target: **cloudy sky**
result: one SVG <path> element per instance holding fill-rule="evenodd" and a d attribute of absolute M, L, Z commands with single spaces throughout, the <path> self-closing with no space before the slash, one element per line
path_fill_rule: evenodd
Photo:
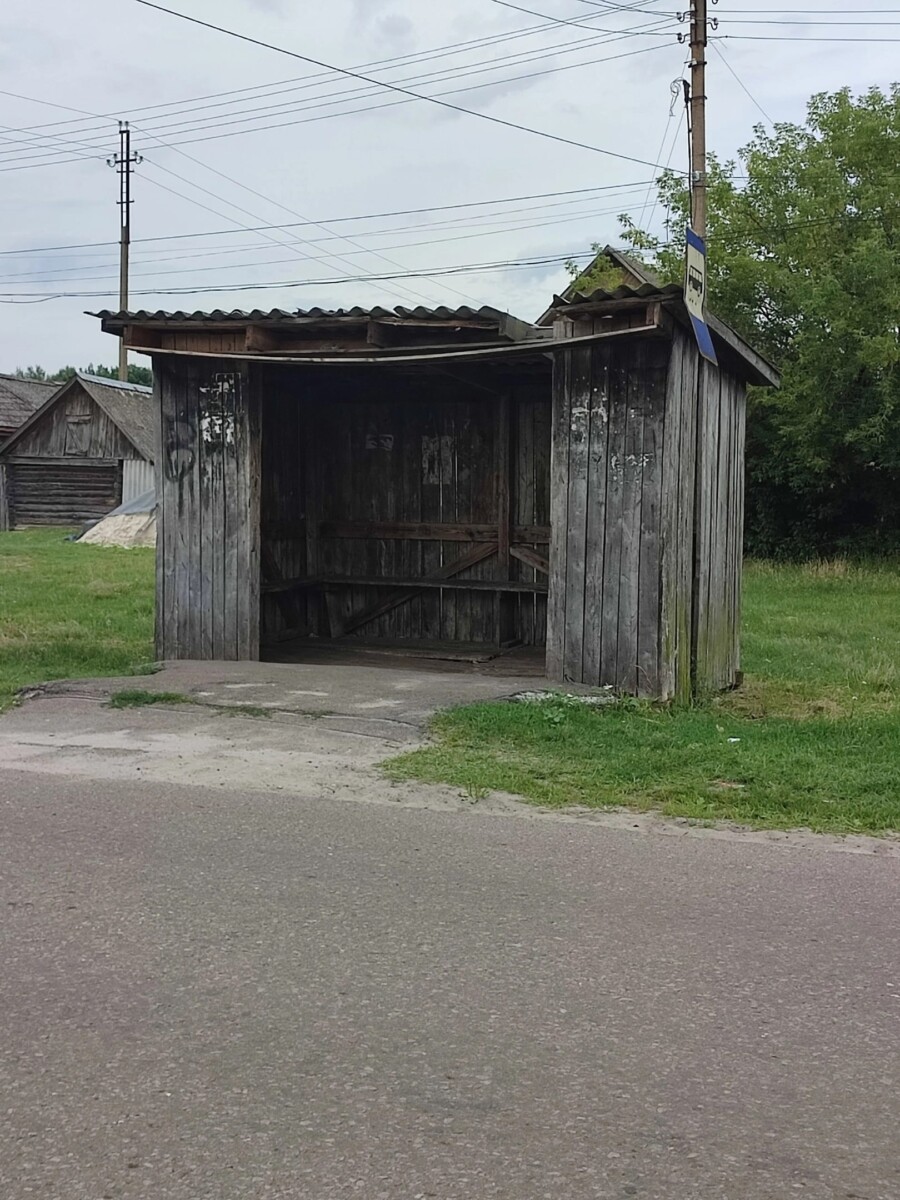
<path fill-rule="evenodd" d="M 118 306 L 116 178 L 105 159 L 117 150 L 119 117 L 133 124 L 133 149 L 144 155 L 133 181 L 131 307 L 183 309 L 486 303 L 532 319 L 567 279 L 561 261 L 595 242 L 617 241 L 616 214 L 626 209 L 658 230 L 664 220 L 648 186 L 657 162 L 685 166 L 686 145 L 680 104 L 670 118 L 670 86 L 685 68 L 686 48 L 677 41 L 679 0 L 439 0 L 165 0 L 165 6 L 318 60 L 317 66 L 178 19 L 130 0 L 6 0 L 0 15 L 0 289 L 2 304 L 0 372 L 37 362 L 49 367 L 115 361 L 115 345 L 83 311 Z M 709 53 L 709 146 L 723 156 L 733 155 L 759 121 L 802 121 L 806 100 L 815 90 L 887 86 L 896 75 L 898 18 L 890 0 L 866 0 L 855 10 L 828 0 L 788 0 L 787 12 L 767 0 L 723 0 L 715 9 L 720 39 Z M 474 111 L 473 116 L 325 69 L 337 66 Z M 408 273 L 507 263 L 511 266 L 413 278 Z M 504 126 L 499 119 L 569 140 L 578 146 Z M 334 282 L 348 277 L 388 275 L 406 278 Z"/>

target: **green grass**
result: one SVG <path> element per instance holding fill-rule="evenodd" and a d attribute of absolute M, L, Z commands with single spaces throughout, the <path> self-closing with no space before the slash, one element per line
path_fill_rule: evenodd
<path fill-rule="evenodd" d="M 152 549 L 120 549 L 79 545 L 65 541 L 66 529 L 0 532 L 0 711 L 12 702 L 17 689 L 53 679 L 146 673 L 153 656 L 153 595 L 154 553 Z"/>
<path fill-rule="evenodd" d="M 804 827 L 840 833 L 900 831 L 900 564 L 861 566 L 828 563 L 805 566 L 748 565 L 745 578 L 744 688 L 685 708 L 632 703 L 592 709 L 558 700 L 536 705 L 501 703 L 481 704 L 444 713 L 435 718 L 433 745 L 393 760 L 386 768 L 393 778 L 451 783 L 475 796 L 502 789 L 543 805 L 627 806 L 702 820 L 723 819 L 772 828 Z"/>

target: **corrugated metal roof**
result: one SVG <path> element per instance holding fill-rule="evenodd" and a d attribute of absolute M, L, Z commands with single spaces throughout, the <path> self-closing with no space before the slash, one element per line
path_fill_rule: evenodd
<path fill-rule="evenodd" d="M 372 308 L 327 309 L 319 308 L 291 310 L 278 309 L 245 311 L 241 310 L 221 310 L 188 312 L 181 310 L 170 312 L 159 310 L 118 311 L 106 310 L 87 314 L 105 320 L 137 323 L 151 321 L 186 322 L 236 322 L 261 321 L 398 319 L 409 321 L 427 321 L 480 320 L 494 325 L 505 319 L 508 314 L 486 306 L 476 309 L 466 306 L 453 309 L 442 306 L 435 308 L 418 307 L 412 309 L 398 306 L 392 310 L 377 306 Z"/>
<path fill-rule="evenodd" d="M 577 292 L 561 296 L 554 296 L 551 308 L 562 308 L 584 303 L 596 303 L 623 299 L 660 297 L 671 298 L 682 298 L 683 288 L 678 284 L 657 285 L 645 283 L 637 287 L 622 285 L 611 291 L 603 289 L 596 289 L 590 292 Z"/>

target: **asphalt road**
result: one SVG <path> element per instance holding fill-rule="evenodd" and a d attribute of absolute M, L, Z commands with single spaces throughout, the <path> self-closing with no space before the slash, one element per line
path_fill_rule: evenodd
<path fill-rule="evenodd" d="M 898 907 L 900 860 L 798 847 L 642 835 L 600 827 L 306 797 L 7 770 L 0 772 L 2 934 L 0 983 L 0 1195 L 5 1200 L 364 1198 L 739 1200 L 896 1200 L 900 1195 Z"/>

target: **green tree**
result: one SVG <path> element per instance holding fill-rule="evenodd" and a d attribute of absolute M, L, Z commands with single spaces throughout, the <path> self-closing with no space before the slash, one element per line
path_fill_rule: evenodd
<path fill-rule="evenodd" d="M 51 382 L 65 382 L 73 377 L 78 371 L 95 376 L 114 380 L 118 378 L 118 368 L 92 364 L 78 369 L 72 366 L 65 366 L 52 373 L 48 373 L 43 367 L 37 365 L 24 368 L 16 368 L 15 375 L 20 378 L 34 381 Z M 152 372 L 150 368 L 129 364 L 128 371 L 128 383 L 152 387 Z"/>
<path fill-rule="evenodd" d="M 874 89 L 854 98 L 848 90 L 811 97 L 804 126 L 780 123 L 769 133 L 760 125 L 736 163 L 710 159 L 708 239 L 710 308 L 737 329 L 783 370 L 781 391 L 751 391 L 748 416 L 748 548 L 765 554 L 900 548 L 900 84 L 886 92 Z M 625 215 L 620 221 L 627 244 L 668 282 L 683 276 L 684 230 L 690 205 L 683 179 L 668 172 L 658 180 L 660 201 L 670 215 L 666 240 L 651 237 Z M 595 282 L 587 275 L 578 286 Z"/>

